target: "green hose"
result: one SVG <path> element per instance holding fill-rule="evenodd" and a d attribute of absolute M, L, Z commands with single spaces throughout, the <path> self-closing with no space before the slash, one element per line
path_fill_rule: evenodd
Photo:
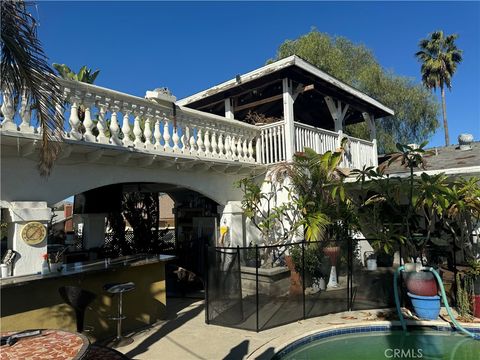
<path fill-rule="evenodd" d="M 400 272 L 404 270 L 404 266 L 402 264 L 394 273 L 394 295 L 397 312 L 403 329 L 406 333 L 407 330 L 405 320 L 403 316 L 403 314 L 400 307 L 400 303 L 398 293 L 398 288 L 397 284 L 398 280 L 398 276 Z"/>
<path fill-rule="evenodd" d="M 480 340 L 480 335 L 475 334 L 467 330 L 460 325 L 456 320 L 452 313 L 447 300 L 442 280 L 436 270 L 431 267 L 426 269 L 433 273 L 440 287 L 442 299 L 448 314 L 456 328 L 476 340 Z M 400 303 L 398 293 L 398 288 L 397 283 L 400 272 L 404 270 L 404 266 L 400 266 L 394 273 L 394 295 L 396 307 L 399 319 L 402 327 L 405 332 L 407 330 L 406 323 L 404 318 L 400 307 Z"/>
<path fill-rule="evenodd" d="M 480 334 L 475 334 L 467 330 L 460 325 L 456 320 L 452 313 L 447 300 L 442 280 L 436 270 L 431 267 L 428 270 L 432 272 L 436 278 L 438 283 L 439 283 L 441 292 L 442 298 L 443 301 L 448 314 L 456 328 L 458 329 L 467 335 L 477 340 L 480 340 Z"/>

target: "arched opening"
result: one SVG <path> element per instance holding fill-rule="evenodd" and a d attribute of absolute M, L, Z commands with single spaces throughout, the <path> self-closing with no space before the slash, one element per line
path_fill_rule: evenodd
<path fill-rule="evenodd" d="M 167 266 L 167 292 L 172 295 L 186 295 L 203 291 L 204 251 L 206 245 L 215 245 L 218 236 L 217 232 L 220 216 L 217 209 L 218 203 L 197 192 L 178 185 L 162 183 L 118 183 L 88 190 L 56 204 L 52 209 L 53 216 L 49 228 L 48 251 L 54 255 L 61 251 L 65 266 L 71 267 L 77 262 L 97 261 L 103 259 L 110 259 L 139 254 L 164 254 L 175 255 L 176 259 Z M 188 270 L 189 274 L 195 274 L 195 279 L 178 273 L 178 267 Z"/>

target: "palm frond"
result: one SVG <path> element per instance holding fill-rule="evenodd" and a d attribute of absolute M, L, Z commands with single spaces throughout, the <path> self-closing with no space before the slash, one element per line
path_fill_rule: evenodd
<path fill-rule="evenodd" d="M 442 88 L 445 84 L 450 90 L 452 77 L 456 70 L 458 65 L 462 60 L 462 51 L 457 48 L 455 41 L 458 37 L 457 33 L 445 36 L 442 30 L 431 32 L 428 39 L 422 39 L 419 43 L 419 51 L 415 53 L 416 58 L 422 63 L 421 67 L 422 81 L 425 86 L 429 89 L 434 90 L 438 87 Z"/>
<path fill-rule="evenodd" d="M 26 96 L 31 100 L 32 107 L 36 110 L 42 136 L 42 145 L 40 153 L 39 170 L 42 175 L 49 175 L 60 148 L 61 132 L 63 125 L 63 111 L 56 111 L 63 108 L 60 87 L 48 62 L 36 33 L 36 22 L 34 18 L 28 11 L 26 2 L 20 1 L 1 1 L 0 9 L 1 25 L 1 79 L 0 86 L 3 91 L 8 91 L 13 97 L 14 103 L 18 105 L 21 94 L 25 92 Z"/>

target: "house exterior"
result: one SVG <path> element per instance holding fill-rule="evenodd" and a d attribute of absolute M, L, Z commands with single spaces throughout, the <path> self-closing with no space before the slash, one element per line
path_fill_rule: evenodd
<path fill-rule="evenodd" d="M 473 141 L 473 137 L 469 141 L 459 144 L 447 146 L 430 148 L 426 150 L 424 157 L 425 165 L 425 169 L 418 169 L 414 172 L 417 175 L 423 172 L 432 175 L 442 173 L 450 177 L 461 176 L 480 176 L 480 142 Z M 409 169 L 401 165 L 401 161 L 397 160 L 386 169 L 386 173 L 392 176 L 409 176 Z M 379 156 L 379 162 L 382 163 L 388 160 L 388 156 Z"/>
<path fill-rule="evenodd" d="M 247 175 L 265 176 L 272 164 L 291 161 L 295 153 L 309 147 L 320 153 L 337 149 L 345 136 L 349 143 L 342 166 L 349 169 L 377 165 L 375 119 L 393 115 L 393 110 L 317 68 L 297 56 L 292 56 L 267 65 L 180 100 L 163 90 L 150 91 L 142 98 L 89 84 L 59 79 L 67 107 L 59 109 L 65 120 L 60 154 L 53 171 L 47 181 L 39 176 L 36 166 L 41 135 L 26 99 L 16 109 L 7 91 L 3 92 L 1 133 L 2 140 L 1 207 L 7 209 L 9 225 L 8 247 L 29 254 L 20 259 L 40 258 L 47 245 L 33 247 L 26 246 L 21 239 L 21 228 L 28 222 L 37 221 L 46 225 L 50 219 L 50 206 L 68 197 L 96 189 L 94 203 L 105 204 L 114 203 L 112 196 L 121 196 L 121 192 L 132 186 L 154 188 L 159 192 L 174 193 L 176 221 L 189 230 L 190 237 L 196 233 L 194 222 L 203 224 L 203 229 L 219 229 L 221 225 L 228 227 L 231 246 L 248 244 L 247 231 L 241 205 L 242 193 L 232 185 Z M 82 212 L 85 245 L 99 246 L 105 229 L 105 210 Z M 208 202 L 188 199 L 181 193 L 188 190 L 210 200 L 207 211 L 202 210 L 197 217 L 212 217 L 216 225 L 211 225 L 207 220 L 191 219 L 187 225 L 177 214 L 186 214 L 189 206 Z M 348 125 L 366 121 L 370 131 L 370 140 L 358 139 L 347 135 Z M 18 265 L 18 274 L 39 271 L 40 263 Z M 81 105 L 85 110 L 81 119 L 78 109 Z"/>

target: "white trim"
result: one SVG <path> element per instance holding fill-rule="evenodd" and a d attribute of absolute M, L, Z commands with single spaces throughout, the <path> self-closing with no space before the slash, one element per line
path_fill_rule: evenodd
<path fill-rule="evenodd" d="M 394 111 L 381 103 L 358 90 L 348 85 L 328 74 L 322 71 L 313 65 L 298 57 L 294 55 L 294 65 L 296 65 L 302 69 L 309 72 L 327 82 L 355 96 L 376 107 L 390 114 L 390 115 L 394 115 Z"/>
<path fill-rule="evenodd" d="M 425 172 L 428 175 L 436 175 L 442 173 L 446 175 L 470 175 L 472 176 L 476 174 L 480 174 L 480 166 L 469 166 L 471 167 L 449 168 L 445 169 L 427 170 L 418 170 L 413 173 L 418 176 Z M 400 177 L 402 178 L 410 176 L 409 172 L 404 172 L 400 173 L 389 173 L 388 175 L 391 177 Z"/>
<path fill-rule="evenodd" d="M 282 69 L 294 65 L 333 85 L 338 88 L 343 90 L 389 114 L 394 116 L 394 111 L 381 103 L 356 89 L 344 83 L 330 75 L 324 72 L 302 59 L 295 55 L 293 55 L 270 64 L 269 64 L 240 76 L 240 83 L 244 84 L 247 82 L 252 81 L 265 75 Z M 186 105 L 222 91 L 237 85 L 237 79 L 235 78 L 177 101 L 177 105 Z"/>
<path fill-rule="evenodd" d="M 480 166 L 471 166 L 469 167 L 451 168 L 445 169 L 427 170 L 423 170 L 415 171 L 414 174 L 416 176 L 420 176 L 423 172 L 430 176 L 437 175 L 442 173 L 448 176 L 458 175 L 475 176 L 480 175 Z M 410 176 L 410 174 L 407 170 L 406 172 L 401 172 L 391 173 L 385 174 L 392 178 L 406 178 Z M 348 183 L 352 183 L 356 181 L 355 177 L 349 175 L 344 181 Z"/>

